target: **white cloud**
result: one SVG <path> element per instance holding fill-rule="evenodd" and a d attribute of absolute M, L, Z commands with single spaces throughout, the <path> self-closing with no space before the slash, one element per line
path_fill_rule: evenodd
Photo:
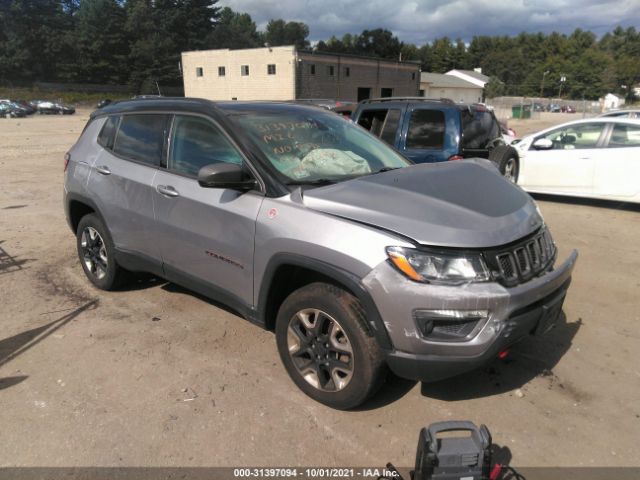
<path fill-rule="evenodd" d="M 340 37 L 346 33 L 360 33 L 363 29 L 386 28 L 392 31 L 403 41 L 421 44 L 439 37 L 448 36 L 453 39 L 460 37 L 467 42 L 475 35 L 514 35 L 523 31 L 548 33 L 555 31 L 570 33 L 577 28 L 588 29 L 600 36 L 618 25 L 640 27 L 640 2 L 636 0 L 506 0 L 501 2 L 494 0 L 221 0 L 220 5 L 230 7 L 237 11 L 249 13 L 262 29 L 271 18 L 279 18 L 306 22 L 310 28 L 310 39 L 314 41 L 329 38 L 332 34 Z"/>

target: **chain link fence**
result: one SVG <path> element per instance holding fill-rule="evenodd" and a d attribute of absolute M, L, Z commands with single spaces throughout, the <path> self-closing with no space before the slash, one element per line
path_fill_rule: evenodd
<path fill-rule="evenodd" d="M 487 105 L 493 107 L 496 115 L 500 120 L 505 121 L 512 118 L 525 118 L 539 119 L 542 112 L 571 112 L 572 110 L 586 118 L 600 114 L 603 110 L 603 103 L 599 101 L 585 100 L 567 100 L 556 98 L 526 97 L 506 96 L 486 100 Z"/>

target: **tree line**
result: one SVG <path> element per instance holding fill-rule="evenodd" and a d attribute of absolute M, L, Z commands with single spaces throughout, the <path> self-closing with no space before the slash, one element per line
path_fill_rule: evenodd
<path fill-rule="evenodd" d="M 311 48 L 308 26 L 301 22 L 272 19 L 261 32 L 249 14 L 218 6 L 218 0 L 0 0 L 0 83 L 11 84 L 38 81 L 129 85 L 134 92 L 152 91 L 151 85 L 181 85 L 180 54 L 184 51 L 220 48 L 238 49 L 264 46 L 295 45 L 301 49 Z M 468 45 L 461 39 L 439 38 L 420 46 L 403 42 L 390 31 L 379 28 L 321 41 L 312 47 L 316 50 L 420 62 L 423 71 L 443 73 L 451 69 L 469 69 L 480 67 L 491 79 L 487 87 L 487 95 L 565 96 L 569 98 L 597 98 L 610 91 L 632 98 L 634 86 L 640 82 L 640 33 L 634 28 L 617 28 L 598 39 L 593 33 L 579 29 L 568 35 L 561 34 L 523 33 L 516 36 L 474 36 Z"/>

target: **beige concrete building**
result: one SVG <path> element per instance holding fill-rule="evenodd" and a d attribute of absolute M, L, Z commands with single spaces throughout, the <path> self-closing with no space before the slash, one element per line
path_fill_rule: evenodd
<path fill-rule="evenodd" d="M 182 53 L 182 65 L 185 96 L 205 98 L 215 100 L 284 100 L 317 98 L 350 101 L 358 101 L 368 98 L 398 96 L 414 96 L 418 94 L 420 78 L 420 67 L 418 63 L 398 62 L 375 58 L 297 50 L 292 46 L 234 50 L 225 49 L 187 52 Z"/>

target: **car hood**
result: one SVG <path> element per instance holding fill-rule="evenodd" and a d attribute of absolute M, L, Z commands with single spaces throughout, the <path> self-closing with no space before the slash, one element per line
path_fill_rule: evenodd
<path fill-rule="evenodd" d="M 503 245 L 530 234 L 542 225 L 542 219 L 531 197 L 518 187 L 501 177 L 496 168 L 486 160 L 475 159 L 462 161 L 415 165 L 401 169 L 365 176 L 331 185 L 306 190 L 303 195 L 303 202 L 308 208 L 391 231 L 425 245 L 471 248 L 482 248 Z"/>

